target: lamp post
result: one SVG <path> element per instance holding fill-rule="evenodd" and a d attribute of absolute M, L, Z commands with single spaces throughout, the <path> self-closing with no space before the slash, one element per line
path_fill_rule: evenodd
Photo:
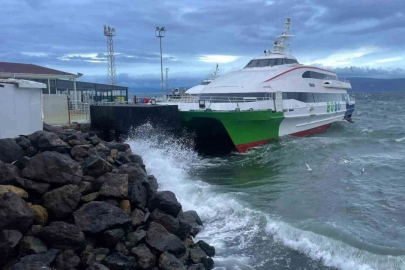
<path fill-rule="evenodd" d="M 165 31 L 166 31 L 165 27 L 156 27 L 155 33 L 156 37 L 159 37 L 160 43 L 160 47 L 161 65 L 161 84 L 163 99 L 165 99 L 164 91 L 164 87 L 163 70 L 163 65 L 162 48 L 162 37 L 166 36 L 165 35 Z"/>

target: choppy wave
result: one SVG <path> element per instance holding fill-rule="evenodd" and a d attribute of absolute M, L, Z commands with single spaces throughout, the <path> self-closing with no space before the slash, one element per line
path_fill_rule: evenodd
<path fill-rule="evenodd" d="M 195 209 L 203 220 L 205 225 L 203 231 L 198 235 L 198 239 L 203 239 L 217 248 L 217 255 L 215 261 L 217 269 L 277 269 L 294 268 L 293 256 L 301 256 L 302 269 L 322 269 L 330 267 L 347 270 L 358 269 L 405 269 L 405 261 L 404 256 L 377 255 L 367 251 L 355 248 L 338 240 L 296 228 L 268 214 L 252 209 L 248 202 L 241 200 L 237 193 L 223 192 L 217 186 L 202 182 L 199 176 L 193 173 L 196 168 L 207 166 L 218 166 L 219 159 L 208 159 L 200 157 L 193 150 L 187 136 L 178 140 L 167 134 L 155 130 L 151 125 L 147 124 L 137 129 L 127 141 L 135 153 L 142 155 L 149 173 L 155 175 L 159 181 L 161 190 L 170 190 L 174 192 L 185 210 Z"/>

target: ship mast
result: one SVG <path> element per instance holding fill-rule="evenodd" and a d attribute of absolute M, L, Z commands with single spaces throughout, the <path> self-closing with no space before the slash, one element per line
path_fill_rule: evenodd
<path fill-rule="evenodd" d="M 274 48 L 272 52 L 273 53 L 279 53 L 283 54 L 286 48 L 289 46 L 286 42 L 288 39 L 294 37 L 294 35 L 288 35 L 288 33 L 290 29 L 291 19 L 289 18 L 287 18 L 285 24 L 285 28 L 281 36 L 276 37 L 276 39 L 274 43 Z"/>

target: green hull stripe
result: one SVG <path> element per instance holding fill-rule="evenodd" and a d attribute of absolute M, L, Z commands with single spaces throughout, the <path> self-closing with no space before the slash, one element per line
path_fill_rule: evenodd
<path fill-rule="evenodd" d="M 271 111 L 264 111 L 225 111 L 220 112 L 216 111 L 181 111 L 180 116 L 183 126 L 187 126 L 192 119 L 197 117 L 212 118 L 219 120 L 223 124 L 235 146 L 243 144 L 266 140 L 277 138 L 279 134 L 279 128 L 281 123 L 284 118 L 284 113 L 275 113 Z"/>

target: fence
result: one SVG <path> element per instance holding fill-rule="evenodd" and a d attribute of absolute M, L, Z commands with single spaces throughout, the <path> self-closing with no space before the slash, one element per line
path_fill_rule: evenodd
<path fill-rule="evenodd" d="M 86 123 L 90 122 L 90 105 L 91 104 L 82 102 L 76 101 L 69 101 L 69 109 L 70 123 L 74 122 L 81 123 Z"/>

